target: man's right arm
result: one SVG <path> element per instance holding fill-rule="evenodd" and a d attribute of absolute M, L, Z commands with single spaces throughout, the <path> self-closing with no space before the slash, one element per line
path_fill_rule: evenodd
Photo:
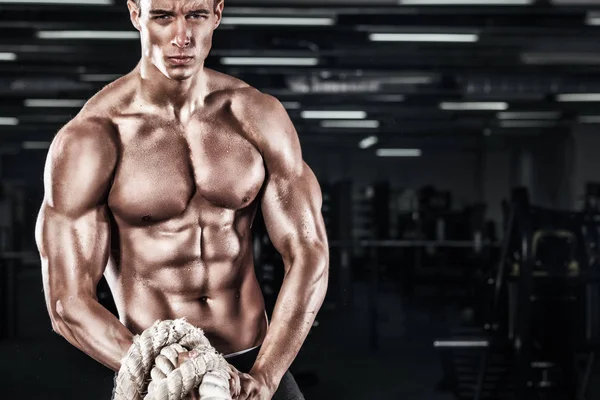
<path fill-rule="evenodd" d="M 120 369 L 120 362 L 132 344 L 133 334 L 111 313 L 97 302 L 96 287 L 107 265 L 110 249 L 110 223 L 107 205 L 107 196 L 117 160 L 117 146 L 110 123 L 99 119 L 77 117 L 57 133 L 50 148 L 44 174 L 45 195 L 36 226 L 36 240 L 41 258 L 45 298 L 53 329 L 72 344 L 99 362 L 115 371 Z"/>

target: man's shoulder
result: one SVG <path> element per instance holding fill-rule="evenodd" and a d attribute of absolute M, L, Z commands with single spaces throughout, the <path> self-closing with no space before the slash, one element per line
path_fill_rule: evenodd
<path fill-rule="evenodd" d="M 125 95 L 125 90 L 124 86 L 127 82 L 125 76 L 107 85 L 90 98 L 74 117 L 62 127 L 56 135 L 55 142 L 77 146 L 86 144 L 94 146 L 95 145 L 110 146 L 116 144 L 116 133 L 114 121 L 119 109 L 122 109 Z"/>
<path fill-rule="evenodd" d="M 114 129 L 113 120 L 118 115 L 119 110 L 123 110 L 125 104 L 131 96 L 131 79 L 126 75 L 108 84 L 98 91 L 89 99 L 75 116 L 60 130 L 69 134 L 76 134 L 79 136 L 107 134 L 112 136 Z"/>
<path fill-rule="evenodd" d="M 244 114 L 251 113 L 262 113 L 280 105 L 279 101 L 274 97 L 261 91 L 238 78 L 226 74 L 211 70 L 212 78 L 215 82 L 215 90 L 223 94 L 230 103 L 233 109 Z"/>
<path fill-rule="evenodd" d="M 115 114 L 122 110 L 126 104 L 131 102 L 135 92 L 135 84 L 130 73 L 117 79 L 107 84 L 88 100 L 82 109 L 81 113 L 89 116 L 93 115 L 98 117 L 113 118 Z"/>

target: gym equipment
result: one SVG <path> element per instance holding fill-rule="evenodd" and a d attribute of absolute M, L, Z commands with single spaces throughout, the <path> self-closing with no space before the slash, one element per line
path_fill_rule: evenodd
<path fill-rule="evenodd" d="M 433 344 L 442 351 L 444 365 L 454 364 L 446 381 L 459 399 L 515 399 L 519 400 L 542 399 L 584 399 L 598 342 L 598 284 L 600 280 L 597 253 L 600 224 L 600 216 L 586 212 L 569 212 L 552 210 L 531 206 L 525 192 L 517 191 L 513 197 L 513 205 L 507 208 L 506 232 L 502 248 L 501 259 L 494 278 L 490 277 L 486 282 L 491 288 L 491 303 L 486 323 L 482 328 L 455 333 L 453 337 Z M 466 352 L 472 357 L 467 363 L 469 368 L 463 366 Z"/>

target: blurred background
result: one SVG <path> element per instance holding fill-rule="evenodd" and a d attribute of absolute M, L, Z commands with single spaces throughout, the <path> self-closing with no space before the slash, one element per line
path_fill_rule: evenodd
<path fill-rule="evenodd" d="M 594 361 L 599 342 L 598 280 L 600 229 L 600 0 L 226 0 L 223 22 L 216 32 L 207 66 L 239 78 L 282 101 L 298 130 L 305 158 L 321 182 L 331 250 L 331 281 L 324 305 L 292 370 L 307 399 L 406 399 L 415 400 L 478 399 L 598 399 L 600 370 Z M 140 57 L 139 38 L 129 21 L 125 0 L 0 0 L 0 380 L 3 399 L 110 399 L 113 373 L 86 356 L 52 331 L 43 296 L 39 259 L 34 242 L 34 224 L 43 196 L 43 169 L 49 143 L 57 132 L 94 93 L 135 66 Z M 284 267 L 258 221 L 255 229 L 256 269 L 270 313 L 280 287 Z M 108 286 L 102 281 L 98 289 L 99 302 L 114 311 Z"/>

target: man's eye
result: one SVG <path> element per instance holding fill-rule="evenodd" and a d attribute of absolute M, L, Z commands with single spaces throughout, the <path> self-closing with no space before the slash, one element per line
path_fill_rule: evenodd
<path fill-rule="evenodd" d="M 155 16 L 154 19 L 163 19 L 161 20 L 167 19 L 171 16 L 168 15 L 158 15 L 160 16 Z"/>
<path fill-rule="evenodd" d="M 190 18 L 197 19 L 206 17 L 206 15 L 204 14 L 190 14 L 189 16 Z"/>

